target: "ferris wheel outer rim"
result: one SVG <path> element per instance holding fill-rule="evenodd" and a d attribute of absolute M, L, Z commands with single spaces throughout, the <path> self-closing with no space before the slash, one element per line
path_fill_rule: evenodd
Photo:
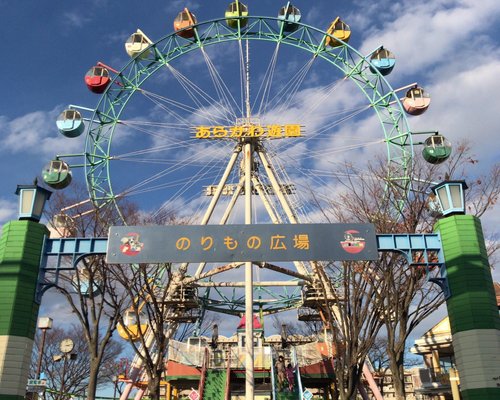
<path fill-rule="evenodd" d="M 298 22 L 299 27 L 296 31 L 283 35 L 282 29 L 273 31 L 274 37 L 267 32 L 267 37 L 261 30 L 250 33 L 257 36 L 249 36 L 249 28 L 256 25 L 270 27 L 267 21 L 280 22 L 279 18 L 249 16 L 245 17 L 249 22 L 246 28 L 237 30 L 225 27 L 226 34 L 222 40 L 216 36 L 212 37 L 212 41 L 208 42 L 206 38 L 201 41 L 198 34 L 200 26 L 210 25 L 225 26 L 225 17 L 197 23 L 194 27 L 196 34 L 196 40 L 182 39 L 174 32 L 163 37 L 150 45 L 144 52 L 149 52 L 156 55 L 155 60 L 140 57 L 142 53 L 130 60 L 113 78 L 107 89 L 103 92 L 95 109 L 86 133 L 84 160 L 87 184 L 90 198 L 96 206 L 102 205 L 102 198 L 106 204 L 110 201 L 114 202 L 119 212 L 121 211 L 116 203 L 117 197 L 114 193 L 111 182 L 111 174 L 109 169 L 110 151 L 114 129 L 113 127 L 107 142 L 107 154 L 96 155 L 93 150 L 97 147 L 94 140 L 91 151 L 89 151 L 90 133 L 95 120 L 99 120 L 99 130 L 104 124 L 101 118 L 108 118 L 114 126 L 119 122 L 119 118 L 133 94 L 140 89 L 141 85 L 165 65 L 179 57 L 197 50 L 205 46 L 238 40 L 260 40 L 284 43 L 312 53 L 311 47 L 287 42 L 287 39 L 294 36 L 302 29 L 324 36 L 332 36 L 322 30 Z M 355 82 L 368 100 L 370 100 L 384 132 L 389 166 L 393 160 L 391 156 L 391 146 L 404 148 L 406 152 L 403 168 L 410 172 L 413 155 L 413 145 L 408 122 L 402 105 L 388 81 L 382 74 L 370 72 L 383 87 L 387 88 L 387 93 L 380 93 L 374 90 L 379 96 L 376 101 L 372 101 L 366 91 L 352 77 L 353 67 L 346 75 Z M 397 135 L 389 136 L 385 128 L 386 123 L 380 114 L 381 109 L 376 102 L 388 97 L 398 107 L 393 110 L 399 114 L 395 119 L 393 126 L 399 126 L 398 120 L 407 129 L 397 130 Z M 102 113 L 99 108 L 103 102 L 114 90 L 116 84 L 121 85 L 120 93 L 125 89 L 130 90 L 130 94 L 117 113 L 112 110 L 115 116 L 110 118 L 107 111 Z M 170 58 L 159 57 L 157 45 L 168 40 L 180 41 L 184 43 L 189 42 L 190 49 L 183 46 L 183 51 Z M 149 60 L 149 65 L 158 65 L 151 73 L 143 74 L 144 69 L 139 69 L 136 76 L 141 75 L 146 77 L 137 83 L 128 87 L 121 83 L 125 80 L 132 82 L 129 78 L 124 77 L 123 72 Z M 369 55 L 364 56 L 346 42 L 340 48 L 357 55 L 361 61 L 358 65 L 366 64 L 363 70 L 358 70 L 357 74 L 364 77 L 363 73 L 371 66 Z M 95 167 L 104 161 L 92 162 L 88 160 L 97 158 L 105 161 L 106 179 L 98 176 L 96 181 L 94 174 Z M 323 52 L 316 50 L 318 56 L 345 72 L 339 65 L 324 56 L 333 53 L 325 45 L 321 44 Z M 97 180 L 107 182 L 107 196 L 95 196 L 96 193 L 103 190 L 96 191 Z M 406 171 L 404 179 L 405 192 L 409 190 L 410 178 Z M 394 137 L 398 138 L 403 144 L 391 143 Z M 179 48 L 174 48 L 171 53 L 177 52 Z M 393 111 L 388 103 L 387 110 Z M 371 82 L 366 77 L 364 82 Z M 347 59 L 340 60 L 345 63 Z"/>

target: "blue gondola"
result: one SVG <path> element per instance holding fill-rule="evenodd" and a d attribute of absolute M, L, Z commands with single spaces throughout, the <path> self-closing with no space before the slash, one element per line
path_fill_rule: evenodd
<path fill-rule="evenodd" d="M 89 271 L 84 269 L 80 269 L 78 274 L 74 274 L 72 280 L 72 284 L 76 291 L 85 297 L 96 296 L 101 294 L 102 279 L 99 278 L 95 272 L 91 279 Z"/>
<path fill-rule="evenodd" d="M 295 31 L 298 27 L 298 23 L 300 22 L 301 16 L 300 10 L 289 2 L 285 6 L 280 9 L 278 16 L 279 21 L 278 22 L 278 26 L 281 30 L 283 24 L 283 31 L 287 32 L 291 32 Z"/>
<path fill-rule="evenodd" d="M 56 125 L 60 133 L 65 136 L 70 138 L 74 138 L 79 136 L 83 133 L 85 126 L 81 115 L 79 111 L 72 109 L 67 109 L 62 112 L 57 119 Z"/>
<path fill-rule="evenodd" d="M 375 73 L 374 68 L 380 72 L 384 76 L 388 75 L 393 69 L 395 65 L 395 58 L 394 54 L 385 48 L 382 47 L 375 51 L 372 55 L 370 59 L 372 66 L 370 66 L 370 70 Z"/>

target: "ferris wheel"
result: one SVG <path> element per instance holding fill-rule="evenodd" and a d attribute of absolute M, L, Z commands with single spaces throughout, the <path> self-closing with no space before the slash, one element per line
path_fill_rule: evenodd
<path fill-rule="evenodd" d="M 413 153 L 412 135 L 406 115 L 420 115 L 430 106 L 430 96 L 416 83 L 394 90 L 386 78 L 395 66 L 395 56 L 382 46 L 368 54 L 362 54 L 348 43 L 355 34 L 346 22 L 337 17 L 328 26 L 317 28 L 304 23 L 300 11 L 289 2 L 277 11 L 277 17 L 252 16 L 245 4 L 235 1 L 218 18 L 201 23 L 189 9 L 182 10 L 174 20 L 174 32 L 154 41 L 139 28 L 126 42 L 124 51 L 131 59 L 120 69 L 99 61 L 85 74 L 85 85 L 99 96 L 96 108 L 72 106 L 62 112 L 57 121 L 58 130 L 69 139 L 85 134 L 85 148 L 80 155 L 58 155 L 43 172 L 45 183 L 57 189 L 65 188 L 71 180 L 73 168 L 83 166 L 91 203 L 98 208 L 112 204 L 121 212 L 120 200 L 127 198 L 157 216 L 173 209 L 179 216 L 189 216 L 193 224 L 278 223 L 320 222 L 315 211 L 336 193 L 339 166 L 350 165 L 361 170 L 374 154 L 386 154 L 388 167 L 385 179 L 389 195 L 402 199 L 410 190 Z M 282 293 L 257 285 L 253 290 L 273 299 L 256 302 L 256 309 L 270 313 L 299 306 L 301 299 L 296 283 Z M 213 310 L 239 315 L 243 309 L 242 295 L 229 294 L 213 285 L 218 297 L 207 302 Z M 434 135 L 425 148 L 428 162 L 441 162 L 449 156 L 450 146 L 441 135 Z M 202 263 L 193 267 L 182 265 L 179 270 L 201 280 L 209 267 Z M 294 263 L 295 271 L 287 273 L 289 279 L 311 275 L 313 268 L 305 263 Z M 281 267 L 268 265 L 278 275 Z"/>

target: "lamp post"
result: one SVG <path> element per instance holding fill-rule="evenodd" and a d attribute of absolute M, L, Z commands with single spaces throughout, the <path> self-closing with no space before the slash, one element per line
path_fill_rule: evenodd
<path fill-rule="evenodd" d="M 17 185 L 16 194 L 20 197 L 19 206 L 19 215 L 18 213 L 19 220 L 28 220 L 36 222 L 40 222 L 46 201 L 50 198 L 52 192 L 44 188 L 37 185 L 35 180 L 34 185 Z"/>
<path fill-rule="evenodd" d="M 0 374 L 0 398 L 8 398 L 12 400 L 24 400 L 29 372 L 29 366 L 36 328 L 36 321 L 39 305 L 36 301 L 36 294 L 40 263 L 44 239 L 48 232 L 47 228 L 42 224 L 38 223 L 42 215 L 44 205 L 50 196 L 50 191 L 35 185 L 18 185 L 16 192 L 19 196 L 19 220 L 11 221 L 3 226 L 0 241 L 0 314 L 2 318 L 0 325 L 0 335 L 3 339 L 0 343 Z"/>
<path fill-rule="evenodd" d="M 441 209 L 443 216 L 460 215 L 465 214 L 465 190 L 468 188 L 464 180 L 458 181 L 445 181 L 436 185 L 431 188 L 437 199 Z"/>
<path fill-rule="evenodd" d="M 44 349 L 47 329 L 48 330 L 52 328 L 53 320 L 49 317 L 41 317 L 38 319 L 38 323 L 37 327 L 42 331 L 41 345 L 40 346 L 38 362 L 37 367 L 36 378 L 40 380 L 41 374 L 41 368 L 44 351 Z"/>
<path fill-rule="evenodd" d="M 61 377 L 61 385 L 60 392 L 63 399 L 66 397 L 65 390 L 66 390 L 66 386 L 67 364 L 68 360 L 76 360 L 77 354 L 72 352 L 74 348 L 74 341 L 70 338 L 64 338 L 60 343 L 59 349 L 63 354 L 53 356 L 53 360 L 56 362 L 63 360 L 63 369 Z"/>
<path fill-rule="evenodd" d="M 500 399 L 500 321 L 489 263 L 480 220 L 476 216 L 465 215 L 465 201 L 464 192 L 467 187 L 464 181 L 446 181 L 431 188 L 439 201 L 443 217 L 435 224 L 435 230 L 440 232 L 450 296 L 446 299 L 456 363 L 460 377 L 460 388 L 463 400 L 489 400 Z"/>
<path fill-rule="evenodd" d="M 113 375 L 112 380 L 114 386 L 113 399 L 116 399 L 117 386 L 119 381 L 119 377 L 118 376 L 114 376 Z"/>

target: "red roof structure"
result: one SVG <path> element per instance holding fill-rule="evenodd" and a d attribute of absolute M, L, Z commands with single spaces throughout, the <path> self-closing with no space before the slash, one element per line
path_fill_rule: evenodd
<path fill-rule="evenodd" d="M 263 329 L 262 326 L 262 325 L 259 320 L 257 315 L 254 315 L 253 318 L 253 329 Z M 246 320 L 245 315 L 243 315 L 238 325 L 237 330 L 244 330 L 245 328 Z"/>

